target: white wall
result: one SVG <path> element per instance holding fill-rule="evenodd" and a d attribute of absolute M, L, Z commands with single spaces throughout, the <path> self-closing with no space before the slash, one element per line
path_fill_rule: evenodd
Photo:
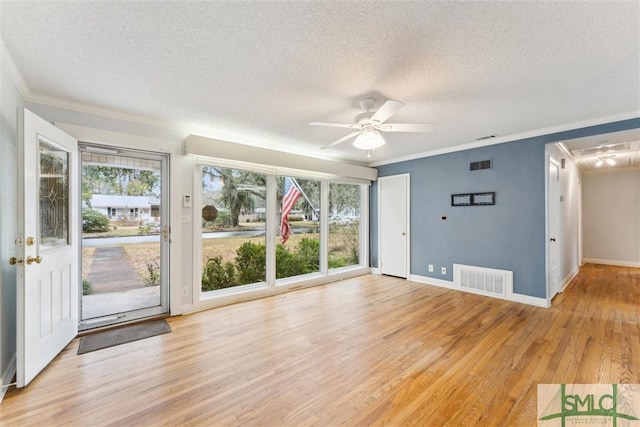
<path fill-rule="evenodd" d="M 8 384 L 11 380 L 15 370 L 16 338 L 16 277 L 17 267 L 9 265 L 8 259 L 16 255 L 15 241 L 17 226 L 17 115 L 19 109 L 23 108 L 23 100 L 19 92 L 2 65 L 0 65 L 0 154 L 0 199 L 2 203 L 0 210 L 0 373 L 3 385 Z M 0 401 L 7 388 L 3 386 L 0 392 Z"/>
<path fill-rule="evenodd" d="M 172 315 L 182 314 L 184 307 L 192 304 L 193 275 L 190 264 L 185 266 L 181 259 L 185 253 L 191 253 L 192 239 L 191 221 L 192 209 L 181 207 L 182 194 L 192 194 L 193 182 L 192 161 L 190 157 L 182 155 L 182 149 L 184 136 L 156 128 L 150 129 L 146 126 L 104 118 L 36 104 L 28 103 L 27 107 L 35 113 L 56 125 L 80 141 L 170 154 L 169 176 L 170 212 L 169 224 L 171 232 L 170 245 L 170 310 Z M 86 127 L 86 122 L 98 127 Z M 182 220 L 188 218 L 188 223 Z"/>
<path fill-rule="evenodd" d="M 640 169 L 588 173 L 583 176 L 583 253 L 584 261 L 607 264 L 640 267 Z"/>
<path fill-rule="evenodd" d="M 171 157 L 170 163 L 171 239 L 170 254 L 171 314 L 175 315 L 283 292 L 295 285 L 310 286 L 369 272 L 368 267 L 337 273 L 329 277 L 312 278 L 302 282 L 271 288 L 226 295 L 200 301 L 197 294 L 200 287 L 194 281 L 201 266 L 200 260 L 194 260 L 194 239 L 193 208 L 182 208 L 182 195 L 189 194 L 193 196 L 195 191 L 200 191 L 200 183 L 194 183 L 196 160 L 194 156 L 183 155 L 184 142 L 189 134 L 170 129 L 171 125 L 167 124 L 165 129 L 162 123 L 150 125 L 116 119 L 37 103 L 27 102 L 27 108 L 46 120 L 54 123 L 79 141 L 169 153 Z M 250 158 L 256 158 L 255 150 L 263 155 L 265 164 L 270 164 L 272 158 L 265 154 L 266 151 L 238 146 L 238 151 L 246 154 Z M 226 146 L 226 154 L 237 156 L 233 149 L 233 144 L 219 141 L 207 140 L 216 147 Z M 353 166 L 340 164 L 339 167 L 348 171 Z M 213 150 L 209 155 L 224 154 Z"/>

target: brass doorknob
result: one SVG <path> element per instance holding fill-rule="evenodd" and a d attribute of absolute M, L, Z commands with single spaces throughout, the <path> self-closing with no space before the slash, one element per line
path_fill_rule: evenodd
<path fill-rule="evenodd" d="M 11 257 L 9 261 L 10 264 L 13 265 L 17 264 L 21 265 L 23 263 L 23 259 L 21 258 Z"/>
<path fill-rule="evenodd" d="M 41 256 L 37 255 L 39 256 L 34 257 L 36 258 L 29 256 L 27 259 L 27 264 L 30 265 L 34 262 L 35 262 L 38 264 L 40 264 L 42 260 Z"/>

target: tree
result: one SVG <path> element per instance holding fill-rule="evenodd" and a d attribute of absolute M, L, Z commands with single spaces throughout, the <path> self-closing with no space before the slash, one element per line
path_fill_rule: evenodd
<path fill-rule="evenodd" d="M 242 212 L 252 212 L 256 206 L 256 197 L 264 201 L 266 198 L 266 176 L 257 173 L 227 168 L 209 167 L 204 167 L 203 174 L 210 176 L 207 184 L 203 178 L 203 187 L 210 190 L 214 194 L 219 193 L 212 198 L 223 207 L 229 210 L 231 217 L 231 226 L 236 228 L 239 224 L 239 217 Z"/>
<path fill-rule="evenodd" d="M 313 219 L 318 216 L 320 207 L 320 182 L 316 180 L 308 179 L 296 178 L 296 181 L 300 189 L 304 194 L 298 200 L 295 207 L 299 210 L 304 211 L 307 216 Z"/>
<path fill-rule="evenodd" d="M 82 169 L 82 199 L 85 204 L 90 207 L 90 201 L 93 194 L 121 195 L 138 196 L 153 196 L 158 197 L 160 193 L 160 175 L 159 171 L 126 168 L 95 165 L 84 165 Z"/>
<path fill-rule="evenodd" d="M 340 215 L 350 210 L 356 210 L 358 213 L 360 209 L 360 186 L 355 184 L 333 183 L 330 185 L 329 200 L 329 209 L 330 215 L 335 216 Z"/>

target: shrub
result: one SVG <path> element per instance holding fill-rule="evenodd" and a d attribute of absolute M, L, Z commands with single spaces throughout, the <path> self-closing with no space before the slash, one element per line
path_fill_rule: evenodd
<path fill-rule="evenodd" d="M 91 233 L 94 232 L 104 232 L 109 231 L 110 220 L 107 216 L 95 210 L 91 209 L 83 209 L 82 214 L 82 220 L 83 232 Z"/>
<path fill-rule="evenodd" d="M 282 278 L 289 277 L 301 274 L 301 270 L 294 254 L 285 247 L 283 243 L 278 243 L 276 247 L 276 278 Z"/>
<path fill-rule="evenodd" d="M 344 267 L 352 264 L 347 264 L 346 260 L 343 258 L 329 258 L 328 263 L 329 268 L 332 269 L 337 268 Z"/>
<path fill-rule="evenodd" d="M 266 281 L 266 248 L 264 244 L 245 242 L 236 250 L 236 256 L 234 262 L 223 262 L 221 255 L 208 259 L 203 269 L 202 282 L 202 289 L 205 291 L 219 289 Z M 319 271 L 319 261 L 320 243 L 318 239 L 308 238 L 302 238 L 293 252 L 280 242 L 276 247 L 276 279 L 284 278 Z"/>
<path fill-rule="evenodd" d="M 221 228 L 227 228 L 233 226 L 231 213 L 228 211 L 221 211 L 223 210 L 219 211 L 216 219 L 214 222 L 214 226 Z"/>
<path fill-rule="evenodd" d="M 266 280 L 266 245 L 249 242 L 244 242 L 236 251 L 236 255 L 235 260 L 239 284 L 246 284 L 258 282 Z"/>
<path fill-rule="evenodd" d="M 360 240 L 360 223 L 358 219 L 344 219 L 346 220 L 334 221 L 330 224 L 330 234 L 334 237 L 335 243 L 330 250 L 329 268 L 335 268 L 342 266 L 359 264 Z M 333 257 L 336 264 L 343 263 L 343 265 L 331 265 L 331 257 Z"/>
<path fill-rule="evenodd" d="M 222 256 L 216 256 L 216 257 L 208 259 L 203 269 L 202 280 L 202 288 L 204 291 L 213 290 L 231 287 L 239 285 L 236 279 L 236 269 L 233 263 L 229 262 L 223 263 Z"/>
<path fill-rule="evenodd" d="M 148 225 L 140 225 L 138 228 L 138 234 L 141 235 L 149 235 L 151 232 L 151 225 L 147 224 Z"/>
<path fill-rule="evenodd" d="M 142 279 L 146 286 L 156 286 L 160 285 L 160 268 L 158 263 L 155 259 L 153 262 L 146 262 L 147 269 L 147 273 L 143 275 Z"/>
<path fill-rule="evenodd" d="M 319 265 L 320 243 L 318 239 L 315 239 L 306 237 L 301 239 L 297 246 L 295 255 L 299 266 L 300 274 L 304 274 L 319 271 Z"/>
<path fill-rule="evenodd" d="M 83 295 L 89 295 L 93 293 L 93 287 L 91 282 L 85 279 L 82 280 Z"/>

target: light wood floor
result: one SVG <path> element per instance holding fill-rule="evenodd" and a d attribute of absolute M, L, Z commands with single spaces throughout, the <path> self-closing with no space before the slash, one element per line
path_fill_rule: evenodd
<path fill-rule="evenodd" d="M 0 407 L 0 425 L 115 425 L 302 426 L 411 425 L 430 426 L 453 425 L 511 426 L 536 425 L 536 392 L 538 383 L 640 383 L 640 269 L 587 265 L 548 310 L 381 276 L 366 276 L 269 298 L 170 319 L 173 333 L 78 356 L 76 339 L 24 390 L 9 389 Z"/>

